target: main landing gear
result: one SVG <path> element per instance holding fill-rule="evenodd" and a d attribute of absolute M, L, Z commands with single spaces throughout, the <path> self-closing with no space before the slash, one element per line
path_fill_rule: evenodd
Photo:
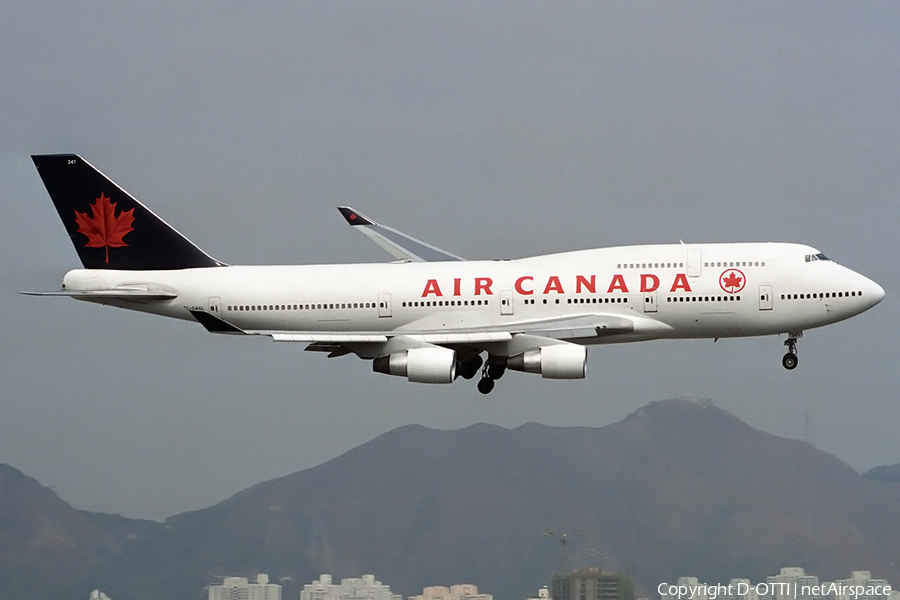
<path fill-rule="evenodd" d="M 461 377 L 468 380 L 474 378 L 481 370 L 481 377 L 477 384 L 478 391 L 483 394 L 487 394 L 491 392 L 495 385 L 495 381 L 501 378 L 504 374 L 506 370 L 506 358 L 497 356 L 488 355 L 487 361 L 483 360 L 480 354 L 477 354 L 459 362 L 457 366 L 457 376 Z"/>
<path fill-rule="evenodd" d="M 788 334 L 788 338 L 783 344 L 788 348 L 788 352 L 782 357 L 782 364 L 785 369 L 792 370 L 796 368 L 798 363 L 797 348 L 797 344 L 798 338 L 802 337 L 802 332 L 792 333 L 794 332 Z"/>
<path fill-rule="evenodd" d="M 482 376 L 477 385 L 478 391 L 483 394 L 488 394 L 494 389 L 495 381 L 502 377 L 506 369 L 505 358 L 493 356 L 489 356 L 482 369 Z"/>
<path fill-rule="evenodd" d="M 457 374 L 465 379 L 470 380 L 477 374 L 483 363 L 483 360 L 480 355 L 475 355 L 474 357 L 464 362 L 460 362 L 457 370 Z"/>

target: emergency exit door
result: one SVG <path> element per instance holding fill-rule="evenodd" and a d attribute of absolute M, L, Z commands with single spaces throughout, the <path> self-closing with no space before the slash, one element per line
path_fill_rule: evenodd
<path fill-rule="evenodd" d="M 511 290 L 500 290 L 500 315 L 514 315 L 513 299 L 513 295 Z"/>
<path fill-rule="evenodd" d="M 658 312 L 657 303 L 657 295 L 656 290 L 652 292 L 645 292 L 643 304 L 644 308 L 644 313 L 654 313 Z"/>
<path fill-rule="evenodd" d="M 392 316 L 391 303 L 391 293 L 388 292 L 378 293 L 378 313 L 379 317 L 386 318 Z"/>
<path fill-rule="evenodd" d="M 766 311 L 773 310 L 773 286 L 769 284 L 759 285 L 759 311 Z"/>

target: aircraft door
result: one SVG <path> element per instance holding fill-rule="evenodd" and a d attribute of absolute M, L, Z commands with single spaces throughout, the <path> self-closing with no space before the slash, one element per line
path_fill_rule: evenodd
<path fill-rule="evenodd" d="M 651 292 L 644 292 L 644 313 L 654 313 L 658 312 L 657 303 L 657 291 Z"/>
<path fill-rule="evenodd" d="M 689 248 L 687 251 L 687 258 L 686 269 L 688 277 L 699 277 L 702 272 L 702 248 Z"/>
<path fill-rule="evenodd" d="M 391 294 L 388 292 L 378 293 L 378 311 L 379 317 L 392 317 L 391 304 Z"/>
<path fill-rule="evenodd" d="M 218 315 L 221 311 L 221 297 L 208 297 L 208 310 L 210 313 Z"/>
<path fill-rule="evenodd" d="M 759 311 L 769 311 L 773 310 L 773 286 L 769 284 L 759 286 Z"/>
<path fill-rule="evenodd" d="M 514 315 L 513 299 L 513 295 L 511 290 L 500 290 L 500 315 Z"/>

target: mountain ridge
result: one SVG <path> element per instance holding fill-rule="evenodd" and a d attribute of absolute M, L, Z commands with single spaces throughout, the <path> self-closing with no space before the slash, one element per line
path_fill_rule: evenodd
<path fill-rule="evenodd" d="M 115 597 L 150 598 L 165 588 L 197 600 L 213 575 L 269 573 L 273 578 L 287 577 L 285 598 L 325 571 L 340 577 L 370 572 L 405 595 L 441 582 L 470 581 L 501 598 L 526 597 L 560 567 L 559 541 L 543 536 L 546 529 L 597 534 L 568 540 L 569 567 L 592 565 L 632 572 L 645 593 L 681 575 L 695 575 L 710 583 L 744 576 L 758 581 L 783 566 L 800 564 L 823 579 L 845 577 L 860 567 L 900 585 L 900 524 L 900 496 L 890 484 L 864 477 L 837 458 L 798 440 L 781 438 L 754 428 L 706 401 L 671 400 L 652 403 L 605 427 L 556 427 L 527 423 L 512 429 L 482 423 L 455 430 L 434 430 L 418 425 L 402 426 L 315 467 L 256 484 L 210 507 L 171 516 L 163 524 L 73 510 L 105 537 L 87 558 L 92 582 Z M 4 504 L 0 500 L 0 540 L 3 536 Z M 4 492 L 0 470 L 0 499 Z"/>

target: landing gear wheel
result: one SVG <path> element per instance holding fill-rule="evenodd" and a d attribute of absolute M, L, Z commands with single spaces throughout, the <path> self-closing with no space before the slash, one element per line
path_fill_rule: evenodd
<path fill-rule="evenodd" d="M 504 374 L 506 369 L 505 365 L 501 365 L 488 362 L 488 366 L 487 373 L 488 377 L 495 380 L 502 378 Z"/>
<path fill-rule="evenodd" d="M 484 377 L 479 380 L 477 387 L 478 391 L 483 394 L 489 394 L 493 390 L 495 383 L 494 379 L 488 377 Z"/>
<path fill-rule="evenodd" d="M 782 363 L 783 367 L 788 370 L 792 370 L 796 368 L 798 363 L 797 350 L 797 344 L 798 338 L 802 336 L 802 332 L 797 332 L 793 333 L 789 333 L 787 339 L 784 343 L 788 350 L 788 352 L 783 356 Z"/>
<path fill-rule="evenodd" d="M 783 356 L 782 360 L 782 364 L 785 369 L 790 370 L 795 369 L 798 363 L 798 359 L 796 354 L 788 353 Z"/>
<path fill-rule="evenodd" d="M 460 376 L 468 380 L 472 379 L 477 374 L 483 363 L 483 360 L 480 355 L 476 355 L 473 359 L 460 364 L 458 371 Z"/>

